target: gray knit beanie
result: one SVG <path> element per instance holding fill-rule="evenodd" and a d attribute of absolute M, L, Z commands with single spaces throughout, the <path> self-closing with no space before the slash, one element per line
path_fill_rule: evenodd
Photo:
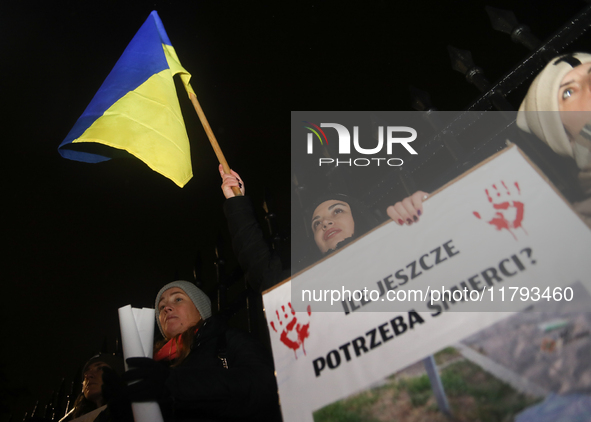
<path fill-rule="evenodd" d="M 564 156 L 573 156 L 572 147 L 560 117 L 558 99 L 558 93 L 561 82 L 565 75 L 573 69 L 578 63 L 568 58 L 573 57 L 581 63 L 591 62 L 591 54 L 583 53 L 574 53 L 570 55 L 563 55 L 552 59 L 533 81 L 519 109 L 516 122 L 519 128 L 529 133 L 533 133 L 540 139 L 551 147 L 553 151 Z"/>
<path fill-rule="evenodd" d="M 161 288 L 157 295 L 155 303 L 155 309 L 156 319 L 160 332 L 164 335 L 159 319 L 159 312 L 158 307 L 162 294 L 167 290 L 174 287 L 177 287 L 183 290 L 191 300 L 199 312 L 203 321 L 212 316 L 211 306 L 211 302 L 208 296 L 200 289 L 192 283 L 187 281 L 179 280 L 169 283 Z"/>

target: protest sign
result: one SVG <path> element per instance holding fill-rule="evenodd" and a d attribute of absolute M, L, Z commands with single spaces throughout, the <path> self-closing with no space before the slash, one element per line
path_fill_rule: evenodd
<path fill-rule="evenodd" d="M 354 393 L 415 362 L 513 315 L 504 311 L 517 311 L 533 304 L 551 302 L 566 305 L 574 299 L 575 292 L 589 285 L 591 263 L 587 258 L 591 245 L 591 232 L 566 202 L 515 147 L 501 152 L 432 195 L 424 205 L 425 212 L 420 224 L 400 227 L 391 222 L 383 225 L 265 294 L 264 299 L 276 367 L 284 420 L 313 420 L 313 412 L 328 404 Z M 424 294 L 420 299 L 408 300 L 409 287 Z M 343 298 L 347 290 L 362 292 L 368 295 Z M 426 293 L 450 291 L 447 298 Z M 453 296 L 453 291 L 464 292 L 463 296 Z M 407 292 L 404 301 L 398 292 Z"/>

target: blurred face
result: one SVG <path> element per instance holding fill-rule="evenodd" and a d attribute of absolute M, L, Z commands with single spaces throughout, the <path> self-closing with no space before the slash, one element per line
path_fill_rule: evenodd
<path fill-rule="evenodd" d="M 576 136 L 591 118 L 591 63 L 584 63 L 572 69 L 562 80 L 558 94 L 558 100 L 561 119 L 567 131 L 571 137 Z"/>
<path fill-rule="evenodd" d="M 173 287 L 165 291 L 162 295 L 159 304 L 159 320 L 166 338 L 169 339 L 184 332 L 189 328 L 196 325 L 201 318 L 200 314 L 191 300 L 183 290 L 177 287 Z"/>
<path fill-rule="evenodd" d="M 322 253 L 326 253 L 327 251 L 336 249 L 336 245 L 340 242 L 354 235 L 354 222 L 350 206 L 345 202 L 338 200 L 330 200 L 322 203 L 316 208 L 313 214 L 311 225 L 315 241 L 319 249 Z"/>
<path fill-rule="evenodd" d="M 103 362 L 95 362 L 88 366 L 88 367 L 84 373 L 83 387 L 82 391 L 86 399 L 90 400 L 100 407 L 103 403 L 102 394 L 102 375 L 104 367 L 111 367 Z"/>

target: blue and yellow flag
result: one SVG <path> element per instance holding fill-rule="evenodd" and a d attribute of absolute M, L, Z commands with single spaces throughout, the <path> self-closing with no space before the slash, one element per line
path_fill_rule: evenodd
<path fill-rule="evenodd" d="M 123 149 L 145 162 L 150 168 L 174 181 L 182 188 L 192 177 L 189 142 L 179 104 L 173 79 L 174 75 L 179 74 L 188 93 L 194 93 L 189 83 L 191 76 L 181 65 L 157 13 L 153 11 L 134 37 L 86 109 L 58 149 L 63 158 L 92 163 L 106 161 L 118 155 Z"/>

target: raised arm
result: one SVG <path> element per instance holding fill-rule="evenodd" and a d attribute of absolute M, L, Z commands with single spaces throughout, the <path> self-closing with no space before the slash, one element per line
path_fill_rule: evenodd
<path fill-rule="evenodd" d="M 244 183 L 238 174 L 233 171 L 229 174 L 224 174 L 220 165 L 220 175 L 223 181 L 221 188 L 226 198 L 223 208 L 227 219 L 234 252 L 245 275 L 247 281 L 253 290 L 261 292 L 271 287 L 288 275 L 282 272 L 282 265 L 280 257 L 276 254 L 265 240 L 262 230 L 257 221 L 253 206 L 249 196 L 235 196 L 231 190 L 232 186 L 239 186 L 244 195 L 245 190 Z"/>

